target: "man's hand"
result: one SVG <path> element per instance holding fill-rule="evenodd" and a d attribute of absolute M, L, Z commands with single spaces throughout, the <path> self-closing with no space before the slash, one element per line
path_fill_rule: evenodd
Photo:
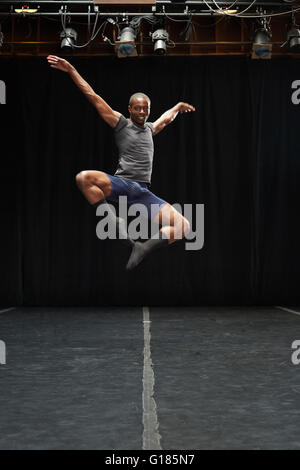
<path fill-rule="evenodd" d="M 49 55 L 47 58 L 48 62 L 52 68 L 55 68 L 64 72 L 69 72 L 72 70 L 73 66 L 66 60 L 59 57 L 53 55 Z"/>
<path fill-rule="evenodd" d="M 177 105 L 178 112 L 182 113 L 185 112 L 194 112 L 195 110 L 195 108 L 191 105 L 187 103 L 181 102 Z"/>
<path fill-rule="evenodd" d="M 179 112 L 181 113 L 188 112 L 194 112 L 195 108 L 191 105 L 187 103 L 181 102 L 179 102 L 172 108 L 167 111 L 163 114 L 162 114 L 160 118 L 153 123 L 153 135 L 155 135 L 165 128 L 165 126 L 172 122 L 176 117 Z"/>

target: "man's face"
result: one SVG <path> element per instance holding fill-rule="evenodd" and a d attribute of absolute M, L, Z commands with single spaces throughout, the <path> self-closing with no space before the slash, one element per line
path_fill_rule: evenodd
<path fill-rule="evenodd" d="M 127 106 L 130 114 L 130 118 L 133 122 L 139 126 L 144 126 L 144 125 L 148 118 L 150 113 L 150 105 L 149 101 L 145 98 L 135 98 L 134 99 L 131 106 Z"/>

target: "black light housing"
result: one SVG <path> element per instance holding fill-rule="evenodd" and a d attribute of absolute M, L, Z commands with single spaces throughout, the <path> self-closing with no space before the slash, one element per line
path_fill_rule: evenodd
<path fill-rule="evenodd" d="M 300 51 L 300 30 L 295 26 L 287 32 L 287 39 L 290 51 L 292 52 L 299 53 Z"/>
<path fill-rule="evenodd" d="M 270 33 L 264 28 L 261 29 L 257 31 L 256 31 L 253 43 L 252 52 L 252 58 L 267 59 L 271 57 L 272 48 L 272 44 L 270 42 Z"/>
<path fill-rule="evenodd" d="M 154 52 L 159 55 L 163 55 L 166 54 L 167 43 L 169 39 L 169 35 L 167 31 L 166 30 L 161 28 L 162 29 L 157 29 L 152 35 L 152 40 L 154 43 Z"/>
<path fill-rule="evenodd" d="M 63 52 L 68 53 L 72 52 L 74 48 L 74 44 L 76 44 L 77 38 L 77 33 L 74 29 L 70 28 L 67 28 L 61 32 L 60 35 L 61 40 L 62 38 L 61 44 L 61 48 Z"/>
<path fill-rule="evenodd" d="M 124 28 L 123 28 L 117 42 L 115 43 L 115 47 L 118 57 L 123 58 L 121 57 L 137 56 L 137 54 L 135 42 L 136 35 L 135 31 L 132 27 L 128 26 Z"/>

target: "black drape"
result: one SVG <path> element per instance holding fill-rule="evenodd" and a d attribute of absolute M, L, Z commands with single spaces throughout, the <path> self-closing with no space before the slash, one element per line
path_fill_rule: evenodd
<path fill-rule="evenodd" d="M 125 272 L 125 266 L 130 253 L 119 241 L 96 239 L 96 213 L 75 186 L 75 175 L 83 169 L 99 169 L 113 174 L 117 160 L 112 131 L 80 92 L 67 74 L 50 68 L 45 58 L 10 58 L 0 57 L 0 80 L 5 80 L 7 88 L 7 104 L 1 107 L 1 134 L 7 150 L 1 150 L 1 206 L 2 228 L 1 305 L 135 305 L 276 304 L 280 303 L 297 304 L 299 300 L 299 198 L 300 151 L 299 140 L 300 106 L 292 102 L 292 82 L 300 78 L 300 61 L 289 57 L 264 61 L 254 61 L 246 57 L 156 57 L 121 59 L 113 57 L 71 58 L 71 62 L 96 91 L 115 109 L 127 116 L 128 96 L 137 91 L 142 91 L 151 97 L 150 123 L 179 101 L 193 103 L 197 112 L 179 116 L 164 130 L 154 138 L 155 150 L 152 191 L 171 203 L 205 204 L 204 247 L 197 251 L 186 251 L 184 240 L 154 253 L 133 272 Z"/>

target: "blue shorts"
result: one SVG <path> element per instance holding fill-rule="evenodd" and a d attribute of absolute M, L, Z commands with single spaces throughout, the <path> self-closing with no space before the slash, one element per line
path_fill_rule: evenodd
<path fill-rule="evenodd" d="M 158 197 L 154 194 L 148 189 L 148 184 L 141 182 L 137 182 L 108 174 L 106 174 L 109 178 L 111 182 L 112 188 L 111 194 L 105 198 L 109 201 L 119 202 L 119 196 L 127 196 L 127 208 L 135 204 L 142 204 L 144 207 L 146 212 L 145 214 L 148 218 L 150 220 L 154 218 L 166 203 L 166 201 Z"/>

